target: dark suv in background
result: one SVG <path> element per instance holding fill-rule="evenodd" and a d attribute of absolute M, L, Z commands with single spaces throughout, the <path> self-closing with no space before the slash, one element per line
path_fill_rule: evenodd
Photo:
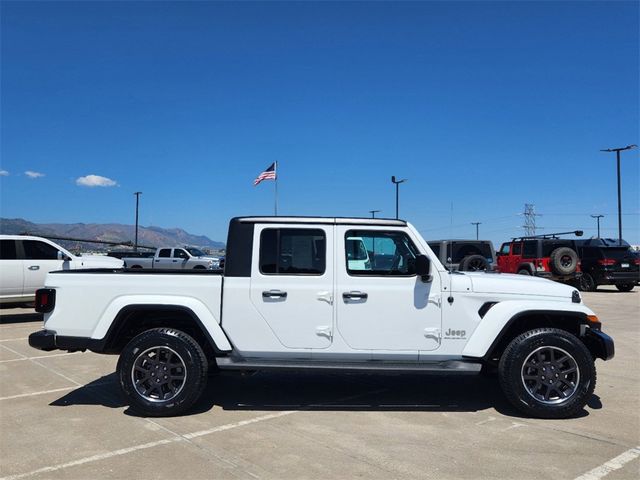
<path fill-rule="evenodd" d="M 595 291 L 598 285 L 615 285 L 618 290 L 625 292 L 631 291 L 640 279 L 640 259 L 630 250 L 630 246 L 627 242 L 614 239 L 593 238 L 585 240 L 575 240 L 576 248 L 581 260 L 582 275 L 578 284 L 582 291 Z"/>
<path fill-rule="evenodd" d="M 497 267 L 495 250 L 491 241 L 469 240 L 435 240 L 427 242 L 431 248 L 438 257 L 443 265 L 450 271 L 493 271 Z"/>
<path fill-rule="evenodd" d="M 572 231 L 538 236 L 513 238 L 511 242 L 503 243 L 498 254 L 498 268 L 501 273 L 513 273 L 537 276 L 566 283 L 576 284 L 581 276 L 580 259 L 576 249 L 575 240 L 559 238 L 560 235 L 572 234 L 578 236 L 582 236 L 583 231 Z"/>

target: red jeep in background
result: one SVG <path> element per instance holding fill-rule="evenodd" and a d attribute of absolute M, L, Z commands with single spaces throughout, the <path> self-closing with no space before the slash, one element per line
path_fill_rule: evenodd
<path fill-rule="evenodd" d="M 538 276 L 566 283 L 577 283 L 582 274 L 580 270 L 580 263 L 574 240 L 557 238 L 561 235 L 571 235 L 582 236 L 583 232 L 579 231 L 566 232 L 536 236 L 515 238 L 511 241 L 502 244 L 497 258 L 498 268 L 501 273 L 513 273 Z"/>

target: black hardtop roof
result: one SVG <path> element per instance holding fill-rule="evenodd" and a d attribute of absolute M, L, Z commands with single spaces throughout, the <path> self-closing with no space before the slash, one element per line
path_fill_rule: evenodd
<path fill-rule="evenodd" d="M 231 222 L 244 223 L 265 223 L 314 224 L 337 225 L 379 226 L 407 226 L 407 222 L 403 220 L 380 218 L 341 217 L 323 217 L 301 216 L 248 216 L 244 217 L 236 217 L 232 218 Z"/>

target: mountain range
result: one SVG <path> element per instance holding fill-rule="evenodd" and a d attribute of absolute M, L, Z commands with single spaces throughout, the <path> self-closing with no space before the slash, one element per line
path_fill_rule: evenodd
<path fill-rule="evenodd" d="M 0 218 L 0 234 L 22 234 L 27 233 L 38 236 L 47 237 L 66 237 L 75 239 L 112 242 L 133 243 L 135 235 L 135 229 L 134 225 L 114 224 L 86 224 L 82 223 L 68 224 L 38 224 L 20 218 L 14 219 Z M 147 227 L 138 226 L 138 244 L 151 247 L 169 246 L 192 246 L 209 249 L 220 250 L 225 248 L 225 243 L 212 240 L 206 236 L 191 234 L 180 228 L 162 228 L 153 226 Z M 107 248 L 99 244 L 85 243 L 74 241 L 63 241 L 53 240 L 68 248 L 79 247 L 95 250 L 106 250 Z"/>

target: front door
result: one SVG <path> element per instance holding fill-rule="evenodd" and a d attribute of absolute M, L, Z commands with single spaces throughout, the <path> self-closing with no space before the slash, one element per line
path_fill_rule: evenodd
<path fill-rule="evenodd" d="M 69 264 L 59 259 L 59 250 L 48 243 L 37 240 L 23 240 L 18 243 L 22 244 L 24 259 L 23 265 L 24 279 L 24 295 L 33 295 L 37 289 L 44 287 L 46 275 L 51 271 L 62 270 Z"/>
<path fill-rule="evenodd" d="M 319 225 L 309 225 L 299 226 L 273 224 L 256 227 L 254 234 L 254 243 L 252 271 L 250 292 L 251 302 L 283 346 L 287 348 L 304 349 L 322 349 L 331 346 L 333 331 L 333 226 Z"/>
<path fill-rule="evenodd" d="M 416 241 L 405 230 L 371 227 L 363 230 L 345 226 L 336 228 L 336 276 L 337 330 L 346 343 L 354 350 L 378 350 L 393 351 L 411 356 L 417 356 L 418 352 L 437 349 L 440 344 L 441 312 L 441 287 L 438 272 L 432 269 L 432 282 L 425 282 L 415 274 L 415 257 L 419 252 Z M 361 251 L 362 244 L 367 252 Z"/>

